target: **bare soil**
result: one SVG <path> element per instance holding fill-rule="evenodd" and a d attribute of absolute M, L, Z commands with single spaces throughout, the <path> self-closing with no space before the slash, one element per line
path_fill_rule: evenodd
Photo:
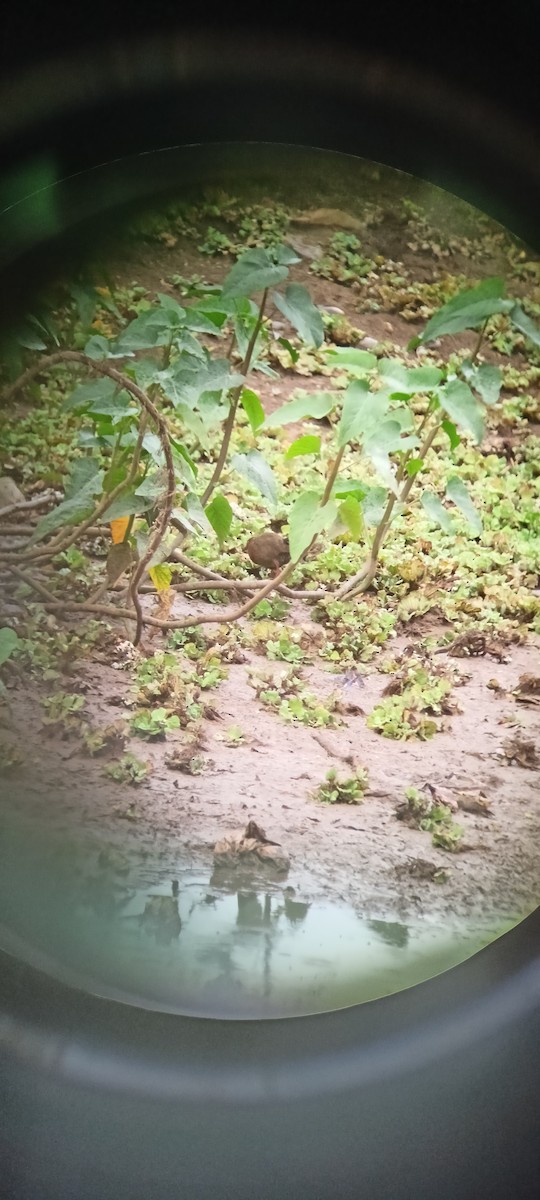
<path fill-rule="evenodd" d="M 538 639 L 530 638 L 527 644 L 510 647 L 508 663 L 496 663 L 488 656 L 459 661 L 471 678 L 454 692 L 462 711 L 446 719 L 446 728 L 427 742 L 390 740 L 369 729 L 361 712 L 346 714 L 342 727 L 318 730 L 285 723 L 258 704 L 248 678 L 249 666 L 282 668 L 250 653 L 245 663 L 233 664 L 219 690 L 219 719 L 205 721 L 201 751 L 208 764 L 202 774 L 191 776 L 165 766 L 165 758 L 186 741 L 185 733 L 169 734 L 166 742 L 147 743 L 133 738 L 127 748 L 152 763 L 152 773 L 139 788 L 113 783 L 103 775 L 103 760 L 83 755 L 78 738 L 62 740 L 42 726 L 36 692 L 12 691 L 13 729 L 23 732 L 25 762 L 2 783 L 4 815 L 14 810 L 68 838 L 85 837 L 121 847 L 129 877 L 140 873 L 143 860 L 158 874 L 173 875 L 183 866 L 199 866 L 211 875 L 213 845 L 254 818 L 291 858 L 287 882 L 306 898 L 324 897 L 344 900 L 374 915 L 426 913 L 437 917 L 518 916 L 536 906 L 540 887 L 540 803 L 538 771 L 509 763 L 500 747 L 514 732 L 539 743 L 540 708 L 519 703 L 511 694 L 521 674 L 538 671 Z M 451 789 L 476 788 L 485 793 L 493 808 L 491 817 L 462 811 L 456 818 L 464 828 L 463 849 L 454 854 L 433 848 L 430 835 L 396 820 L 395 809 L 409 786 L 421 787 L 426 781 Z M 229 260 L 202 257 L 189 241 L 180 239 L 175 247 L 146 246 L 111 269 L 119 284 L 137 281 L 153 292 L 170 289 L 170 275 L 199 273 L 212 282 L 221 280 Z M 389 313 L 358 313 L 352 289 L 313 277 L 305 261 L 294 270 L 294 281 L 307 283 L 317 304 L 337 307 L 367 336 L 405 345 L 421 326 Z M 370 712 L 389 679 L 377 669 L 382 657 L 426 634 L 427 625 L 419 622 L 388 644 L 367 669 L 362 682 L 351 686 L 313 663 L 304 669 L 306 681 L 322 696 L 339 687 L 345 702 Z M 128 673 L 96 660 L 77 666 L 76 685 L 86 696 L 87 716 L 102 725 L 120 715 L 129 683 Z M 361 804 L 325 807 L 312 797 L 330 767 L 339 766 L 350 756 L 369 771 L 369 789 Z M 388 216 L 387 227 L 377 228 L 362 249 L 402 260 L 416 278 L 437 278 L 441 265 L 404 247 L 402 228 Z M 284 369 L 278 382 L 258 376 L 257 386 L 267 413 L 284 403 L 295 388 L 327 388 L 324 375 L 304 379 Z M 334 230 L 321 226 L 296 231 L 308 241 L 326 247 Z M 232 748 L 219 737 L 230 724 L 240 725 L 246 741 Z M 456 252 L 443 266 L 454 273 L 471 269 L 465 257 Z M 448 350 L 474 343 L 471 334 L 448 339 Z M 495 274 L 502 266 L 497 260 L 479 265 L 477 275 Z M 296 618 L 303 624 L 311 620 L 308 607 L 297 606 Z M 188 611 L 185 600 L 176 599 L 173 616 Z M 445 883 L 430 878 L 439 867 L 449 873 Z M 494 675 L 502 690 L 487 688 Z M 448 632 L 432 623 L 429 632 Z"/>

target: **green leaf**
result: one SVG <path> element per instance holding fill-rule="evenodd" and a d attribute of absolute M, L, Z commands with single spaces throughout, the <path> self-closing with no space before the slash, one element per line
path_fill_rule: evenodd
<path fill-rule="evenodd" d="M 520 305 L 514 304 L 509 313 L 510 320 L 516 329 L 527 337 L 535 346 L 540 347 L 540 330 L 538 327 L 524 311 Z"/>
<path fill-rule="evenodd" d="M 337 498 L 345 498 L 350 495 L 355 496 L 361 500 L 369 491 L 369 485 L 361 480 L 351 480 L 343 478 L 339 478 L 335 481 L 333 493 Z"/>
<path fill-rule="evenodd" d="M 475 397 L 467 384 L 459 380 L 453 380 L 440 389 L 439 398 L 441 406 L 455 424 L 463 428 L 472 435 L 478 444 L 482 441 L 485 431 L 484 413 L 480 403 Z"/>
<path fill-rule="evenodd" d="M 421 458 L 411 458 L 407 463 L 406 468 L 406 472 L 409 477 L 414 477 L 421 471 L 425 461 Z"/>
<path fill-rule="evenodd" d="M 277 340 L 279 345 L 283 346 L 287 350 L 290 355 L 293 365 L 298 361 L 299 357 L 299 353 L 286 338 L 280 336 Z"/>
<path fill-rule="evenodd" d="M 286 460 L 305 455 L 316 454 L 320 453 L 321 441 L 320 437 L 313 435 L 304 435 L 295 440 L 289 447 L 285 455 Z"/>
<path fill-rule="evenodd" d="M 94 472 L 76 494 L 71 495 L 62 502 L 51 512 L 45 515 L 38 523 L 28 544 L 32 545 L 40 541 L 51 533 L 66 525 L 76 525 L 91 515 L 94 508 L 94 497 L 102 491 L 104 473 L 95 469 L 94 463 Z"/>
<path fill-rule="evenodd" d="M 398 394 L 404 397 L 408 397 L 416 393 L 432 391 L 437 388 L 443 377 L 442 372 L 437 368 L 429 366 L 422 366 L 415 368 L 408 368 L 397 359 L 380 359 L 378 363 L 378 372 L 385 387 L 390 395 Z"/>
<path fill-rule="evenodd" d="M 486 406 L 491 406 L 497 404 L 502 384 L 502 375 L 500 369 L 496 366 L 488 363 L 478 366 L 474 366 L 468 362 L 463 362 L 461 369 L 468 384 L 478 392 Z"/>
<path fill-rule="evenodd" d="M 186 311 L 170 298 L 159 297 L 162 303 L 139 315 L 121 332 L 116 343 L 117 349 L 130 350 L 143 349 L 167 345 L 171 342 L 175 332 L 181 330 Z M 166 298 L 167 302 L 163 303 Z"/>
<path fill-rule="evenodd" d="M 241 393 L 240 402 L 248 418 L 253 434 L 264 423 L 265 415 L 259 396 L 253 391 L 245 387 Z"/>
<path fill-rule="evenodd" d="M 481 519 L 477 510 L 473 503 L 465 486 L 459 477 L 453 476 L 448 481 L 446 489 L 446 495 L 461 511 L 477 536 L 481 535 L 483 528 Z"/>
<path fill-rule="evenodd" d="M 189 520 L 188 523 L 192 523 L 205 533 L 209 533 L 211 528 L 210 524 L 202 506 L 198 496 L 194 493 L 189 493 L 186 498 L 182 509 L 174 511 L 173 515 L 181 522 L 185 519 L 186 513 Z"/>
<path fill-rule="evenodd" d="M 277 502 L 277 483 L 274 473 L 264 457 L 259 451 L 253 450 L 245 454 L 235 454 L 231 460 L 231 467 L 246 478 L 250 484 L 256 488 L 274 507 Z"/>
<path fill-rule="evenodd" d="M 108 522 L 122 517 L 134 515 L 141 515 L 145 513 L 152 507 L 155 497 L 151 497 L 147 495 L 138 495 L 136 491 L 135 487 L 130 487 L 118 496 L 105 511 L 103 515 L 105 520 Z"/>
<path fill-rule="evenodd" d="M 233 514 L 231 506 L 228 500 L 223 495 L 217 494 L 205 509 L 205 514 L 217 536 L 220 548 L 221 549 L 230 531 L 233 518 Z"/>
<path fill-rule="evenodd" d="M 289 515 L 289 547 L 292 561 L 297 561 L 311 543 L 316 534 L 331 527 L 336 518 L 338 507 L 335 501 L 331 500 L 322 508 L 321 503 L 321 494 L 314 492 L 305 492 L 300 495 L 292 506 Z"/>
<path fill-rule="evenodd" d="M 171 446 L 173 450 L 173 455 L 177 472 L 182 480 L 190 489 L 194 486 L 198 472 L 198 468 L 185 446 L 176 439 L 170 437 Z"/>
<path fill-rule="evenodd" d="M 225 279 L 223 286 L 223 296 L 236 296 L 249 297 L 284 281 L 288 275 L 288 269 L 286 265 L 276 265 L 268 252 L 262 249 L 253 249 L 242 254 Z"/>
<path fill-rule="evenodd" d="M 308 291 L 302 284 L 291 284 L 286 288 L 285 295 L 275 292 L 271 293 L 273 302 L 299 334 L 304 342 L 317 348 L 321 346 L 324 340 L 324 328 L 321 314 L 319 310 L 314 304 Z"/>
<path fill-rule="evenodd" d="M 267 416 L 265 420 L 265 428 L 275 428 L 308 418 L 321 419 L 333 409 L 340 395 L 338 392 L 321 392 L 311 393 L 302 392 L 297 394 L 296 398 L 278 409 L 273 413 Z"/>
<path fill-rule="evenodd" d="M 269 253 L 271 257 L 272 261 L 280 265 L 292 265 L 301 262 L 301 257 L 289 246 L 284 244 L 280 244 L 270 248 Z"/>
<path fill-rule="evenodd" d="M 433 493 L 425 490 L 421 498 L 422 505 L 428 517 L 442 528 L 445 533 L 452 533 L 454 529 L 454 523 L 451 516 L 446 510 L 437 496 Z"/>
<path fill-rule="evenodd" d="M 395 466 L 390 462 L 389 455 L 398 451 L 405 451 L 418 445 L 418 437 L 414 435 L 403 436 L 400 423 L 392 418 L 382 422 L 364 441 L 364 452 L 370 459 L 379 475 L 386 485 L 394 494 L 398 495 Z"/>
<path fill-rule="evenodd" d="M 368 489 L 365 495 L 361 500 L 361 506 L 364 520 L 366 525 L 373 527 L 379 526 L 388 502 L 388 492 L 386 488 L 376 486 Z"/>
<path fill-rule="evenodd" d="M 446 419 L 442 423 L 442 428 L 447 435 L 450 441 L 450 446 L 453 451 L 460 443 L 461 439 L 457 432 L 455 424 Z"/>
<path fill-rule="evenodd" d="M 76 284 L 72 284 L 70 288 L 70 294 L 75 303 L 79 320 L 84 329 L 89 329 L 95 314 L 98 302 L 98 295 L 95 288 L 91 286 L 83 286 Z"/>
<path fill-rule="evenodd" d="M 378 361 L 376 356 L 370 352 L 352 347 L 334 347 L 327 351 L 327 358 L 339 368 L 343 367 L 347 372 L 358 376 L 362 376 L 376 367 Z"/>
<path fill-rule="evenodd" d="M 78 386 L 63 403 L 64 411 L 91 412 L 103 415 L 112 415 L 121 410 L 124 414 L 131 403 L 131 396 L 125 391 L 119 391 L 118 386 L 112 379 L 104 377 Z"/>
<path fill-rule="evenodd" d="M 21 642 L 15 631 L 8 627 L 4 627 L 0 629 L 0 667 L 10 658 Z"/>
<path fill-rule="evenodd" d="M 501 278 L 489 278 L 476 287 L 460 292 L 437 311 L 427 323 L 420 337 L 421 344 L 447 334 L 454 334 L 465 330 L 478 328 L 488 317 L 497 313 L 508 313 L 513 307 L 514 301 L 503 299 L 506 282 Z"/>
<path fill-rule="evenodd" d="M 363 521 L 361 505 L 356 497 L 349 495 L 339 506 L 338 512 L 341 520 L 346 526 L 355 542 L 359 541 L 363 531 Z"/>
<path fill-rule="evenodd" d="M 384 418 L 389 406 L 389 398 L 383 393 L 370 393 L 368 381 L 362 380 L 356 380 L 349 385 L 344 394 L 341 416 L 337 430 L 338 444 L 339 448 L 343 448 L 350 441 L 363 438 L 376 428 Z"/>
<path fill-rule="evenodd" d="M 95 361 L 99 361 L 108 358 L 114 359 L 119 358 L 134 357 L 130 352 L 117 352 L 113 343 L 102 335 L 92 335 L 87 342 L 84 348 L 84 353 Z"/>
<path fill-rule="evenodd" d="M 64 499 L 68 500 L 73 498 L 88 487 L 92 488 L 95 482 L 96 487 L 95 491 L 89 494 L 96 494 L 101 490 L 103 477 L 100 473 L 96 458 L 84 456 L 75 460 L 72 465 L 70 474 L 66 482 L 64 492 Z"/>

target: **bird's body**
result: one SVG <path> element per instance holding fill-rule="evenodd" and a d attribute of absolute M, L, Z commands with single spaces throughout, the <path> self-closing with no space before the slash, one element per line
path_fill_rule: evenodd
<path fill-rule="evenodd" d="M 277 570 L 291 560 L 290 556 L 288 540 L 280 534 L 268 531 L 250 538 L 245 547 L 247 553 L 254 564 L 270 569 Z"/>

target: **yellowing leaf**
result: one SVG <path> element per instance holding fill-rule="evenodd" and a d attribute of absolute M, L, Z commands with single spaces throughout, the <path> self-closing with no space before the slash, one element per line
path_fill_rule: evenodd
<path fill-rule="evenodd" d="M 126 516 L 126 517 L 117 518 L 110 521 L 110 525 L 113 544 L 118 544 L 124 541 L 130 518 Z"/>
<path fill-rule="evenodd" d="M 154 585 L 159 593 L 165 592 L 170 588 L 172 577 L 172 569 L 170 564 L 162 563 L 148 568 L 148 573 Z"/>

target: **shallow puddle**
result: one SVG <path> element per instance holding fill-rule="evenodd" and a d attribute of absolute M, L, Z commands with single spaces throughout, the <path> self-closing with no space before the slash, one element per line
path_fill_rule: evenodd
<path fill-rule="evenodd" d="M 305 901 L 292 888 L 244 883 L 226 890 L 210 885 L 200 873 L 185 871 L 178 879 L 134 889 L 94 879 L 92 887 L 36 896 L 31 904 L 7 905 L 12 914 L 0 934 L 0 944 L 56 977 L 91 992 L 140 1006 L 183 1014 L 226 1019 L 258 1019 L 306 1015 L 346 1007 L 386 995 L 422 981 L 464 960 L 516 922 L 445 926 L 424 916 L 408 923 L 378 919 L 344 904 Z"/>

